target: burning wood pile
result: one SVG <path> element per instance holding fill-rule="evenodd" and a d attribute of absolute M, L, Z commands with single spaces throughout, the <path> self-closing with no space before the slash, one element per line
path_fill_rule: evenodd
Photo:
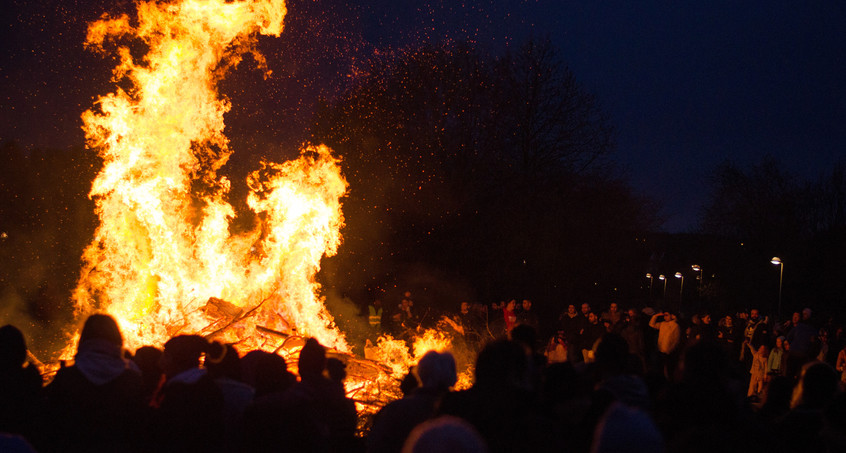
<path fill-rule="evenodd" d="M 322 258 L 336 254 L 344 221 L 340 203 L 348 188 L 338 161 L 326 146 L 304 148 L 298 159 L 282 163 L 265 161 L 245 180 L 249 191 L 245 202 L 256 225 L 251 231 L 234 232 L 235 209 L 228 201 L 232 181 L 218 173 L 233 153 L 224 132 L 224 115 L 230 108 L 229 100 L 217 92 L 217 83 L 249 53 L 260 66 L 264 59 L 256 47 L 257 35 L 280 36 L 287 11 L 283 0 L 178 0 L 166 2 L 136 1 L 137 17 L 106 15 L 89 25 L 86 47 L 120 57 L 114 72 L 115 89 L 82 115 L 88 147 L 98 152 L 104 163 L 89 192 L 100 220 L 94 239 L 83 253 L 83 269 L 73 298 L 79 315 L 105 310 L 117 319 L 129 349 L 147 345 L 160 346 L 176 334 L 189 333 L 238 345 L 240 350 L 262 349 L 283 355 L 289 364 L 294 363 L 305 337 L 314 337 L 347 364 L 347 391 L 365 410 L 399 397 L 398 383 L 426 350 L 448 348 L 449 338 L 434 332 L 421 335 L 410 354 L 406 342 L 384 337 L 368 350 L 366 359 L 356 358 L 325 307 L 315 278 Z M 64 352 L 65 359 L 73 355 L 71 344 Z M 148 50 L 138 57 L 138 49 Z"/>

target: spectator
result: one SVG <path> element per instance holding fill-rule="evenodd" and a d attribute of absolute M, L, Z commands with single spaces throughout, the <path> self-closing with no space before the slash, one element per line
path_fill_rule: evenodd
<path fill-rule="evenodd" d="M 836 394 L 838 378 L 834 370 L 827 364 L 820 362 L 810 362 L 803 367 L 800 376 L 800 380 L 795 389 L 790 411 L 785 418 L 776 425 L 780 443 L 786 451 L 820 452 L 824 451 L 824 443 L 820 435 L 824 420 L 823 411 Z"/>
<path fill-rule="evenodd" d="M 487 453 L 488 451 L 482 438 L 471 425 L 459 418 L 447 416 L 443 416 L 419 425 L 411 434 L 402 450 L 403 453 Z"/>
<path fill-rule="evenodd" d="M 152 399 L 155 392 L 162 383 L 164 376 L 161 366 L 161 359 L 163 352 L 158 348 L 151 346 L 144 346 L 136 350 L 132 360 L 140 370 L 142 378 L 142 385 L 145 404 L 149 404 Z"/>
<path fill-rule="evenodd" d="M 237 449 L 241 438 L 241 430 L 242 418 L 247 406 L 253 401 L 255 394 L 255 389 L 241 380 L 241 373 L 240 358 L 238 352 L 233 345 L 225 345 L 215 341 L 211 346 L 205 362 L 208 373 L 223 396 L 223 408 L 222 415 L 225 433 L 225 441 L 229 451 Z"/>
<path fill-rule="evenodd" d="M 744 344 L 750 351 L 752 355 L 751 359 L 750 376 L 750 380 L 747 393 L 747 397 L 759 398 L 763 391 L 767 370 L 768 353 L 766 345 L 762 344 L 757 348 L 752 345 L 750 339 L 745 339 Z"/>
<path fill-rule="evenodd" d="M 767 375 L 770 376 L 783 375 L 783 367 L 782 362 L 784 359 L 784 345 L 785 337 L 781 336 L 776 338 L 775 346 L 769 353 L 767 361 Z"/>
<path fill-rule="evenodd" d="M 27 362 L 27 348 L 23 333 L 11 324 L 0 327 L 0 432 L 21 435 L 30 440 L 36 433 L 37 418 L 43 407 L 42 377 L 37 367 Z"/>
<path fill-rule="evenodd" d="M 374 424 L 367 440 L 367 451 L 371 453 L 399 451 L 414 428 L 434 416 L 435 410 L 441 399 L 455 383 L 457 379 L 454 357 L 449 353 L 441 353 L 434 351 L 429 351 L 421 359 L 417 367 L 421 386 L 402 399 L 390 403 L 381 409 L 374 419 Z"/>
<path fill-rule="evenodd" d="M 123 339 L 117 324 L 111 316 L 103 314 L 93 314 L 87 318 L 81 331 L 74 365 L 60 369 L 51 383 L 46 389 L 48 412 L 45 429 L 49 434 L 43 447 L 38 446 L 41 451 L 135 451 L 140 449 L 142 429 L 141 423 L 144 404 L 143 384 L 140 372 L 134 363 L 124 359 L 122 351 Z"/>
<path fill-rule="evenodd" d="M 663 370 L 664 374 L 667 378 L 672 378 L 675 369 L 675 365 L 677 358 L 678 347 L 681 339 L 681 331 L 674 314 L 668 311 L 654 314 L 650 320 L 649 326 L 658 331 L 657 345 L 660 359 L 659 362 Z"/>
<path fill-rule="evenodd" d="M 502 313 L 504 325 L 504 333 L 506 336 L 510 336 L 512 330 L 517 324 L 517 317 L 515 312 L 516 306 L 516 300 L 512 299 L 506 303 L 502 310 Z"/>
<path fill-rule="evenodd" d="M 539 329 L 539 322 L 536 314 L 532 308 L 533 304 L 531 300 L 527 299 L 524 299 L 521 304 L 521 310 L 517 314 L 517 324 L 529 325 L 530 326 L 537 330 Z"/>
<path fill-rule="evenodd" d="M 326 368 L 327 361 L 325 348 L 314 338 L 309 338 L 300 352 L 298 363 L 300 381 L 289 390 L 291 397 L 300 400 L 302 405 L 307 405 L 313 408 L 320 426 L 320 431 L 325 433 L 331 451 L 343 451 L 348 444 L 355 443 L 356 413 L 354 404 L 337 385 L 323 375 Z"/>
<path fill-rule="evenodd" d="M 478 355 L 475 371 L 475 383 L 471 389 L 445 394 L 438 414 L 457 416 L 469 422 L 485 440 L 488 448 L 492 453 L 501 452 L 528 451 L 538 452 L 549 451 L 559 451 L 551 440 L 553 432 L 552 427 L 535 413 L 533 393 L 531 386 L 529 362 L 523 346 L 507 340 L 499 340 L 488 344 Z"/>
<path fill-rule="evenodd" d="M 619 332 L 619 325 L 622 319 L 622 313 L 619 309 L 618 303 L 614 302 L 610 302 L 609 309 L 601 314 L 601 319 L 604 323 L 608 322 L 608 332 Z"/>
<path fill-rule="evenodd" d="M 165 342 L 162 360 L 162 366 L 165 376 L 165 381 L 158 391 L 152 404 L 156 407 L 151 434 L 161 448 L 167 451 L 223 451 L 225 436 L 223 415 L 224 403 L 222 392 L 209 375 L 207 369 L 199 367 L 201 358 L 208 350 L 210 345 L 204 338 L 196 335 L 179 335 Z"/>

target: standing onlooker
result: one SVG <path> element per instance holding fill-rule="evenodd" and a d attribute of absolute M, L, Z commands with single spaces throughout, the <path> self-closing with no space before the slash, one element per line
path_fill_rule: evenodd
<path fill-rule="evenodd" d="M 225 446 L 224 413 L 224 400 L 223 393 L 208 373 L 207 369 L 200 366 L 201 358 L 211 346 L 203 337 L 196 335 L 178 335 L 165 342 L 162 360 L 162 368 L 166 378 L 154 398 L 153 405 L 156 409 L 153 419 L 151 437 L 166 451 L 203 451 L 208 452 L 223 451 Z"/>
<path fill-rule="evenodd" d="M 138 451 L 142 432 L 139 423 L 144 406 L 143 384 L 140 372 L 134 364 L 123 357 L 123 339 L 117 323 L 110 315 L 94 314 L 87 318 L 81 331 L 74 365 L 60 369 L 51 383 L 46 389 L 48 409 L 47 414 L 49 436 L 47 444 L 41 451 Z"/>
<path fill-rule="evenodd" d="M 644 335 L 643 334 L 643 327 L 640 320 L 640 314 L 635 308 L 630 308 L 627 312 L 623 319 L 620 335 L 626 340 L 629 349 L 629 353 L 637 356 L 642 364 L 646 363 Z"/>
<path fill-rule="evenodd" d="M 735 361 L 738 359 L 740 351 L 738 346 L 743 343 L 739 339 L 741 335 L 740 331 L 734 323 L 734 319 L 729 314 L 722 319 L 718 329 L 717 336 L 718 341 L 722 346 L 728 357 Z"/>
<path fill-rule="evenodd" d="M 41 409 L 42 389 L 42 378 L 37 368 L 33 365 L 27 363 L 27 346 L 22 332 L 12 325 L 6 325 L 0 328 L 0 432 L 18 434 L 31 440 L 32 435 L 36 430 L 35 423 L 37 415 Z"/>
<path fill-rule="evenodd" d="M 750 309 L 750 311 L 744 331 L 744 335 L 753 348 L 757 349 L 762 344 L 766 342 L 769 332 L 768 321 L 766 318 L 762 318 L 758 309 Z"/>
<path fill-rule="evenodd" d="M 747 397 L 760 396 L 763 392 L 767 369 L 768 354 L 766 345 L 762 344 L 757 348 L 754 347 L 749 339 L 745 339 L 744 344 L 752 352 L 750 371 L 750 380 L 747 393 Z"/>
<path fill-rule="evenodd" d="M 807 317 L 803 317 L 798 324 L 795 325 L 785 337 L 789 341 L 791 348 L 791 355 L 799 361 L 806 361 L 809 357 L 810 351 L 815 338 L 818 333 L 818 329 L 811 325 L 810 320 L 810 309 L 805 309 L 802 313 L 807 313 Z"/>
<path fill-rule="evenodd" d="M 782 335 L 776 338 L 775 347 L 770 352 L 767 359 L 767 376 L 771 376 L 782 375 L 783 370 L 784 352 L 784 343 L 785 339 Z"/>
<path fill-rule="evenodd" d="M 622 312 L 619 311 L 618 303 L 614 302 L 611 302 L 608 311 L 602 312 L 601 317 L 602 321 L 608 323 L 608 331 L 618 333 L 621 328 Z"/>
<path fill-rule="evenodd" d="M 510 335 L 512 329 L 516 326 L 517 322 L 517 317 L 515 312 L 516 306 L 516 299 L 512 299 L 506 303 L 502 309 L 504 325 L 504 332 L 506 336 Z"/>
<path fill-rule="evenodd" d="M 517 314 L 517 324 L 523 324 L 528 325 L 532 327 L 536 330 L 540 329 L 539 328 L 539 321 L 537 316 L 535 312 L 532 308 L 532 302 L 528 299 L 524 299 L 521 304 L 521 310 Z"/>
<path fill-rule="evenodd" d="M 658 330 L 658 337 L 657 344 L 660 360 L 660 364 L 667 378 L 672 378 L 675 368 L 677 357 L 677 350 L 681 337 L 681 331 L 675 315 L 668 311 L 654 314 L 650 320 L 649 325 L 654 329 Z M 662 320 L 657 319 L 661 316 Z"/>
<path fill-rule="evenodd" d="M 571 339 L 575 338 L 579 330 L 578 321 L 579 317 L 579 313 L 574 304 L 569 304 L 566 312 L 564 312 L 560 315 L 558 320 L 559 324 L 559 329 L 563 330 L 566 337 Z"/>
<path fill-rule="evenodd" d="M 841 386 L 846 386 L 846 346 L 839 351 L 836 362 L 836 369 L 840 374 Z"/>

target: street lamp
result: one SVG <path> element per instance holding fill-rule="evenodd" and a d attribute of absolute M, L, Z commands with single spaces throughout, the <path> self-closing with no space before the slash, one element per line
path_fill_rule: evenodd
<path fill-rule="evenodd" d="M 698 278 L 699 282 L 698 287 L 698 291 L 701 298 L 702 289 L 704 281 L 703 276 L 703 272 L 701 266 L 695 264 L 691 266 L 691 267 L 694 272 L 699 272 Z"/>
<path fill-rule="evenodd" d="M 662 297 L 662 299 L 665 299 L 666 297 L 666 290 L 667 280 L 665 276 L 666 275 L 660 274 L 658 278 L 663 281 L 664 281 Z"/>
<path fill-rule="evenodd" d="M 778 257 L 773 257 L 770 262 L 774 265 L 778 265 L 780 269 L 779 286 L 778 312 L 779 321 L 781 318 L 782 294 L 783 272 L 783 261 Z"/>
<path fill-rule="evenodd" d="M 679 308 L 679 312 L 681 312 L 681 310 L 683 291 L 684 277 L 682 273 L 680 272 L 676 272 L 674 276 L 675 276 L 675 278 L 681 279 L 680 291 Z"/>
<path fill-rule="evenodd" d="M 652 297 L 653 277 L 654 276 L 650 273 L 646 273 L 645 276 L 647 278 L 650 280 L 649 293 L 649 298 L 651 302 Z"/>

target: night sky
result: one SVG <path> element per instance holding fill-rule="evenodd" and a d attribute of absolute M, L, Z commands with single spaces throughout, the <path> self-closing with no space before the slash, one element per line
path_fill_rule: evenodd
<path fill-rule="evenodd" d="M 529 36 L 550 37 L 579 81 L 597 97 L 615 129 L 616 161 L 635 190 L 660 204 L 667 232 L 691 231 L 696 226 L 698 210 L 707 199 L 707 173 L 727 158 L 743 166 L 759 162 L 766 155 L 773 156 L 798 177 L 813 180 L 846 153 L 846 2 L 725 1 L 691 2 L 623 1 L 390 1 L 338 0 L 319 2 L 291 1 L 282 39 L 261 39 L 261 47 L 275 76 L 266 81 L 246 67 L 221 86 L 235 106 L 227 121 L 237 156 L 241 147 L 261 149 L 297 143 L 309 121 L 309 115 L 318 97 L 331 99 L 361 60 L 376 50 L 448 39 L 471 40 L 493 53 L 517 46 Z M 0 140 L 15 140 L 22 145 L 61 149 L 83 144 L 80 113 L 91 106 L 94 98 L 112 90 L 109 80 L 113 61 L 82 49 L 86 24 L 106 12 L 132 11 L 131 1 L 12 0 L 5 2 L 0 64 Z"/>

